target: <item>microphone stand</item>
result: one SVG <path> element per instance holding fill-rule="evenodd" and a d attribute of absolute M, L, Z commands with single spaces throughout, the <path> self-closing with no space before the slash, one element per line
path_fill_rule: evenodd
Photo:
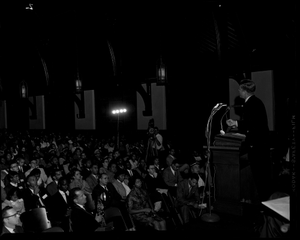
<path fill-rule="evenodd" d="M 217 111 L 221 109 L 222 105 L 219 106 L 217 105 L 218 106 L 213 108 L 208 120 L 205 134 L 207 139 L 207 163 L 206 167 L 208 170 L 208 174 L 207 174 L 205 183 L 207 186 L 207 182 L 208 184 L 208 206 L 209 212 L 204 214 L 201 216 L 201 220 L 207 222 L 217 222 L 221 219 L 220 218 L 217 214 L 211 212 L 211 188 L 210 183 L 208 183 L 208 179 L 212 178 L 211 177 L 210 166 L 210 154 L 211 156 L 210 149 L 210 145 L 211 139 L 210 141 L 211 136 L 212 120 L 214 115 Z"/>

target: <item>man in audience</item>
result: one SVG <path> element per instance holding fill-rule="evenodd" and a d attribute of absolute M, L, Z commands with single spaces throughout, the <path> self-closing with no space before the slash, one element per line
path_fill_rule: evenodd
<path fill-rule="evenodd" d="M 180 165 L 178 160 L 176 159 L 175 159 L 170 166 L 164 169 L 163 174 L 163 179 L 166 185 L 167 185 L 171 195 L 176 198 L 177 191 L 177 187 L 178 183 L 182 180 L 182 178 L 179 171 Z"/>
<path fill-rule="evenodd" d="M 6 207 L 2 209 L 2 219 L 3 223 L 1 235 L 0 236 L 11 233 L 23 233 L 24 231 L 21 225 L 19 213 L 12 207 L 8 206 L 6 206 Z"/>
<path fill-rule="evenodd" d="M 106 230 L 102 228 L 100 224 L 103 220 L 103 216 L 100 214 L 95 214 L 95 215 L 85 209 L 85 205 L 87 201 L 84 193 L 80 188 L 76 187 L 70 190 L 70 199 L 72 206 L 70 216 L 71 226 L 74 233 L 83 233 L 85 234 L 97 231 L 103 231 Z"/>
<path fill-rule="evenodd" d="M 186 178 L 178 184 L 177 191 L 177 197 L 175 203 L 177 208 L 179 208 L 184 223 L 188 223 L 190 220 L 190 211 L 194 211 L 196 215 L 200 213 L 196 210 L 200 208 L 200 197 L 197 182 L 198 184 L 199 176 L 195 173 L 191 173 L 187 180 Z"/>
<path fill-rule="evenodd" d="M 129 229 L 135 228 L 134 227 L 126 207 L 126 205 L 120 194 L 119 194 L 114 186 L 109 180 L 107 174 L 101 172 L 99 180 L 99 184 L 95 187 L 92 194 L 95 205 L 96 205 L 100 198 L 104 206 L 104 210 L 110 207 L 116 207 L 120 210 L 128 228 Z M 120 226 L 123 226 L 119 223 L 118 219 L 117 222 L 113 225 L 117 228 L 116 229 Z"/>
<path fill-rule="evenodd" d="M 91 172 L 88 177 L 86 177 L 85 181 L 87 182 L 92 192 L 94 188 L 94 187 L 98 185 L 99 171 L 99 167 L 97 162 L 95 161 L 93 161 L 93 162 L 90 169 L 91 169 Z"/>
<path fill-rule="evenodd" d="M 46 190 L 49 196 L 53 196 L 58 190 L 58 183 L 59 179 L 63 176 L 62 173 L 62 169 L 54 169 L 51 173 L 52 182 L 48 183 L 46 187 Z"/>
<path fill-rule="evenodd" d="M 145 182 L 150 199 L 154 205 L 154 210 L 158 212 L 161 208 L 162 200 L 162 195 L 160 194 L 166 194 L 167 197 L 168 186 L 165 183 L 161 175 L 156 172 L 156 167 L 155 169 L 154 163 L 149 163 L 147 168 L 148 172 L 147 176 L 145 178 Z"/>
<path fill-rule="evenodd" d="M 66 177 L 60 177 L 57 184 L 58 188 L 58 191 L 54 194 L 49 197 L 48 206 L 49 212 L 49 218 L 51 222 L 52 226 L 56 226 L 60 227 L 66 232 L 70 231 L 69 226 L 69 218 L 71 207 L 71 206 L 69 198 L 69 185 L 68 181 Z"/>
<path fill-rule="evenodd" d="M 39 187 L 37 183 L 37 178 L 35 175 L 31 174 L 29 174 L 26 179 L 27 186 L 24 190 L 23 193 L 22 197 L 23 195 L 24 204 L 26 211 L 30 211 L 32 209 L 40 207 L 46 207 L 48 199 L 48 196 L 44 188 Z"/>
<path fill-rule="evenodd" d="M 30 174 L 33 169 L 39 169 L 40 171 L 40 179 L 38 179 L 38 185 L 39 183 L 39 186 L 41 181 L 44 185 L 45 188 L 46 186 L 47 180 L 48 178 L 43 168 L 39 168 L 37 164 L 37 160 L 36 159 L 32 159 L 29 164 L 30 168 L 30 169 L 25 172 L 25 177 L 26 177 Z"/>

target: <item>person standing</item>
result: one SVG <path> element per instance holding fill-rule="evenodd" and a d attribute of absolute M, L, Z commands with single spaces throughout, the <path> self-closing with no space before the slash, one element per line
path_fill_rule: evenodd
<path fill-rule="evenodd" d="M 245 134 L 245 149 L 247 153 L 250 166 L 254 180 L 258 195 L 258 200 L 259 202 L 267 200 L 272 193 L 271 176 L 272 178 L 272 164 L 270 156 L 269 135 L 269 131 L 267 114 L 264 103 L 255 94 L 256 86 L 255 82 L 249 79 L 242 79 L 239 84 L 239 96 L 245 100 L 243 107 L 243 114 L 241 120 L 228 119 L 226 122 L 229 127 L 236 127 L 240 133 Z"/>

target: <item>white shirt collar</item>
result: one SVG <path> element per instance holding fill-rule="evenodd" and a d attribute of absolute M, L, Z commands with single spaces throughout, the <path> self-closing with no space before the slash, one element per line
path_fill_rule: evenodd
<path fill-rule="evenodd" d="M 248 96 L 245 100 L 245 104 L 251 96 L 254 96 L 252 95 Z"/>
<path fill-rule="evenodd" d="M 8 230 L 9 231 L 12 233 L 15 233 L 13 228 L 12 228 L 5 226 Z"/>
<path fill-rule="evenodd" d="M 85 210 L 84 206 L 81 205 L 76 203 L 76 205 Z"/>

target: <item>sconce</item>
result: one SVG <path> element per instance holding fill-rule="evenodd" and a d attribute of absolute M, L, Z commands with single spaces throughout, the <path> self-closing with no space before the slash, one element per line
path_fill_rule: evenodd
<path fill-rule="evenodd" d="M 79 110 L 79 114 L 77 114 L 77 118 L 85 118 L 85 108 L 84 95 L 84 91 L 82 89 L 82 82 L 78 77 L 75 81 L 75 88 L 74 101 L 76 104 Z"/>
<path fill-rule="evenodd" d="M 160 58 L 157 65 L 156 66 L 156 82 L 157 86 L 162 86 L 166 84 L 167 82 L 167 72 L 166 67 L 162 60 L 162 57 L 160 57 Z"/>
<path fill-rule="evenodd" d="M 31 111 L 31 116 L 28 117 L 31 119 L 37 119 L 36 101 L 36 97 L 34 95 L 33 98 L 33 102 L 30 101 L 28 97 L 28 87 L 27 83 L 23 80 L 20 84 L 20 95 L 21 99 L 26 101 L 27 105 Z"/>

